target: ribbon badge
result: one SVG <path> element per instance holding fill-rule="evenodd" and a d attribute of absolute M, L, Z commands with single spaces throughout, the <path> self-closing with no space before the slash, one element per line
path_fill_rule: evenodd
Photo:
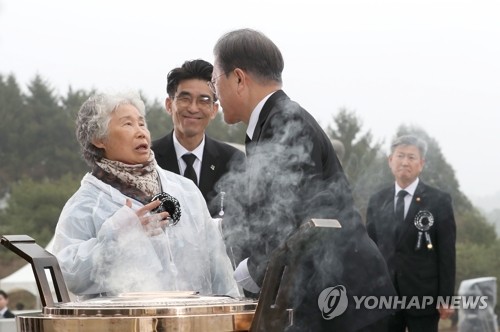
<path fill-rule="evenodd" d="M 414 222 L 415 227 L 419 230 L 418 235 L 417 242 L 414 250 L 420 250 L 422 242 L 422 237 L 425 237 L 426 242 L 426 246 L 428 250 L 433 250 L 433 245 L 430 236 L 428 232 L 431 227 L 432 227 L 434 223 L 434 219 L 433 214 L 426 210 L 422 210 L 417 213 L 415 217 Z"/>

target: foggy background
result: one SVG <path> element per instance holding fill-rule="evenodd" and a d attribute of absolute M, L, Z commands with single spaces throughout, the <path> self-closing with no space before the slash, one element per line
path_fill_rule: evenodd
<path fill-rule="evenodd" d="M 386 147 L 400 124 L 418 125 L 438 141 L 446 159 L 454 167 L 463 192 L 476 203 L 492 201 L 499 208 L 500 200 L 491 198 L 496 193 L 500 193 L 500 177 L 495 175 L 500 167 L 500 155 L 496 146 L 500 141 L 500 61 L 500 2 L 484 0 L 386 1 L 353 0 L 345 1 L 213 1 L 126 1 L 0 0 L 0 74 L 14 74 L 22 88 L 38 73 L 63 95 L 70 85 L 75 89 L 140 89 L 148 99 L 164 99 L 167 71 L 189 59 L 201 58 L 213 62 L 212 47 L 221 34 L 233 29 L 248 27 L 262 31 L 279 46 L 285 58 L 284 91 L 304 107 L 325 127 L 332 122 L 333 115 L 342 107 L 352 110 L 363 120 L 363 130 L 371 130 L 375 140 L 383 140 Z"/>

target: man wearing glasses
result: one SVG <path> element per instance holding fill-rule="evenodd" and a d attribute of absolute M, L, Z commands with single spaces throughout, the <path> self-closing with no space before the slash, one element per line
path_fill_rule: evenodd
<path fill-rule="evenodd" d="M 240 122 L 247 124 L 247 164 L 240 174 L 229 174 L 234 185 L 245 190 L 232 190 L 227 199 L 231 208 L 225 216 L 226 245 L 232 248 L 238 265 L 234 275 L 237 282 L 246 290 L 253 293 L 260 293 L 268 263 L 277 248 L 284 248 L 283 242 L 302 225 L 312 218 L 338 219 L 343 228 L 335 232 L 322 231 L 322 235 L 290 252 L 290 260 L 283 274 L 284 287 L 275 301 L 289 300 L 285 308 L 293 310 L 292 326 L 286 327 L 286 332 L 366 331 L 366 327 L 388 315 L 390 311 L 356 307 L 354 299 L 368 296 L 395 295 L 383 256 L 369 238 L 353 200 L 349 184 L 329 138 L 313 117 L 298 104 L 290 99 L 282 89 L 283 56 L 277 46 L 262 33 L 249 28 L 228 32 L 218 40 L 214 48 L 214 71 L 209 85 L 216 94 L 223 108 L 225 122 L 232 124 Z M 257 326 L 259 330 L 276 331 L 270 318 L 266 326 Z M 273 305 L 263 311 L 279 310 L 280 306 Z"/>
<path fill-rule="evenodd" d="M 206 136 L 205 131 L 211 120 L 215 118 L 218 108 L 215 95 L 207 83 L 211 78 L 213 67 L 209 62 L 197 58 L 197 60 L 187 61 L 181 66 L 170 71 L 167 77 L 167 97 L 165 103 L 167 113 L 171 115 L 174 127 L 173 131 L 152 143 L 152 147 L 158 164 L 165 169 L 192 179 L 198 186 L 206 201 L 212 216 L 218 216 L 221 210 L 220 194 L 216 200 L 215 184 L 229 169 L 231 160 L 244 160 L 244 153 L 229 145 Z"/>

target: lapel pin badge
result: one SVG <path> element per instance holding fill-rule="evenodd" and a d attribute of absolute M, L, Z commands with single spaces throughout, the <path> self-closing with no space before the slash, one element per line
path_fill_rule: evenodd
<path fill-rule="evenodd" d="M 416 197 L 416 202 L 420 202 L 421 201 L 420 197 Z"/>
<path fill-rule="evenodd" d="M 215 166 L 213 165 L 210 166 L 211 170 L 215 170 Z"/>

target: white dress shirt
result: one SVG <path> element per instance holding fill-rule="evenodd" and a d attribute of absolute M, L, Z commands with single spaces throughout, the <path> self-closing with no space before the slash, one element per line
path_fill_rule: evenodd
<path fill-rule="evenodd" d="M 194 154 L 196 158 L 193 164 L 193 167 L 196 173 L 198 182 L 199 184 L 200 180 L 201 166 L 204 148 L 205 142 L 205 137 L 204 135 L 202 141 L 192 152 L 183 147 L 176 137 L 174 130 L 173 139 L 174 146 L 176 153 L 177 161 L 178 163 L 180 175 L 183 175 L 187 166 L 182 156 L 189 153 Z"/>

